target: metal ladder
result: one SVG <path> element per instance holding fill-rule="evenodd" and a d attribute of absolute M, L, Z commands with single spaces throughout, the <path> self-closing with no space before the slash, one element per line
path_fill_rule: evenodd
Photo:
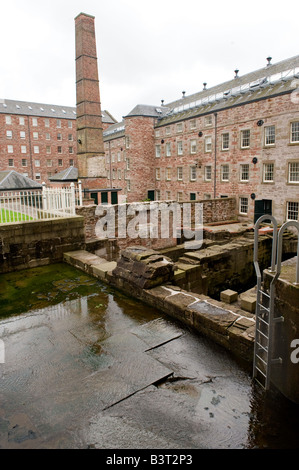
<path fill-rule="evenodd" d="M 285 321 L 283 317 L 274 318 L 274 312 L 275 284 L 280 274 L 277 270 L 275 275 L 270 285 L 269 292 L 265 292 L 262 281 L 262 277 L 258 261 L 258 243 L 259 229 L 262 222 L 268 220 L 272 221 L 273 227 L 272 258 L 269 271 L 275 274 L 278 239 L 277 222 L 273 216 L 267 215 L 263 215 L 257 222 L 255 227 L 254 248 L 254 264 L 257 276 L 257 292 L 256 315 L 256 325 L 253 368 L 253 378 L 266 390 L 270 389 L 271 367 L 274 364 L 282 364 L 281 358 L 273 358 L 273 350 L 274 328 L 276 323 Z"/>

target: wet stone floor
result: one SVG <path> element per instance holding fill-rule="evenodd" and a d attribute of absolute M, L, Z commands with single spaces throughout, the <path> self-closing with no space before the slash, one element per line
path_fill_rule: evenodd
<path fill-rule="evenodd" d="M 0 449 L 13 449 L 188 449 L 297 448 L 299 440 L 298 422 L 299 407 L 276 395 L 265 396 L 252 382 L 250 370 L 230 356 L 227 352 L 205 338 L 194 334 L 152 308 L 133 300 L 66 265 L 61 264 L 18 273 L 0 276 L 0 339 L 5 348 L 0 367 Z"/>

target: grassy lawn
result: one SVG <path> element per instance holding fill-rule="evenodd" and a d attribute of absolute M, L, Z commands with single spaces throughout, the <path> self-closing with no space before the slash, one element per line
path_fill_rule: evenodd
<path fill-rule="evenodd" d="M 7 222 L 15 222 L 32 220 L 32 218 L 24 214 L 19 213 L 3 209 L 1 209 L 0 212 L 0 223 Z"/>

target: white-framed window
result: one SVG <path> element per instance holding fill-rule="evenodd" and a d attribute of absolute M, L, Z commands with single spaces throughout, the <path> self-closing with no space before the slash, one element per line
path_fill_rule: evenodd
<path fill-rule="evenodd" d="M 51 154 L 51 146 L 47 146 L 46 148 L 46 152 L 47 154 Z"/>
<path fill-rule="evenodd" d="M 183 192 L 178 192 L 177 195 L 177 200 L 178 202 L 182 202 L 183 200 Z"/>
<path fill-rule="evenodd" d="M 129 180 L 127 180 L 127 191 L 130 192 L 131 192 L 131 181 Z"/>
<path fill-rule="evenodd" d="M 225 182 L 229 181 L 229 165 L 227 164 L 225 164 L 221 166 L 221 181 Z"/>
<path fill-rule="evenodd" d="M 57 152 L 58 154 L 62 154 L 62 147 L 60 146 L 57 147 Z"/>
<path fill-rule="evenodd" d="M 161 194 L 160 190 L 156 190 L 156 192 L 155 197 L 156 201 L 160 201 L 161 199 Z"/>
<path fill-rule="evenodd" d="M 161 171 L 160 168 L 156 168 L 156 179 L 157 181 L 160 180 L 161 175 Z"/>
<path fill-rule="evenodd" d="M 58 119 L 56 121 L 56 126 L 57 128 L 61 128 L 61 121 L 62 120 Z"/>
<path fill-rule="evenodd" d="M 34 140 L 38 140 L 39 136 L 38 132 L 33 132 L 33 138 Z"/>
<path fill-rule="evenodd" d="M 7 150 L 9 154 L 13 154 L 14 153 L 13 146 L 14 145 L 8 145 L 7 148 Z"/>
<path fill-rule="evenodd" d="M 130 147 L 130 137 L 128 136 L 126 136 L 125 141 L 125 145 L 126 149 L 129 149 Z"/>
<path fill-rule="evenodd" d="M 20 131 L 20 137 L 23 141 L 26 137 L 26 135 L 25 131 Z"/>
<path fill-rule="evenodd" d="M 33 127 L 37 127 L 38 126 L 38 122 L 37 118 L 33 117 L 32 120 L 32 125 Z"/>
<path fill-rule="evenodd" d="M 10 167 L 14 167 L 14 160 L 13 159 L 9 159 L 8 162 L 8 166 Z"/>
<path fill-rule="evenodd" d="M 182 123 L 178 123 L 176 127 L 177 134 L 178 133 L 182 133 L 183 131 L 183 125 Z"/>
<path fill-rule="evenodd" d="M 209 127 L 212 126 L 213 122 L 212 117 L 212 115 L 207 115 L 209 116 L 205 116 L 204 123 L 205 127 Z"/>
<path fill-rule="evenodd" d="M 208 166 L 205 166 L 205 181 L 211 181 L 212 179 L 212 168 L 209 164 Z"/>
<path fill-rule="evenodd" d="M 169 126 L 167 127 L 166 128 L 165 133 L 166 135 L 170 135 L 171 133 L 171 127 Z"/>
<path fill-rule="evenodd" d="M 27 159 L 22 159 L 22 167 L 27 167 Z"/>
<path fill-rule="evenodd" d="M 44 121 L 45 123 L 45 127 L 50 127 L 50 121 L 47 117 Z"/>
<path fill-rule="evenodd" d="M 166 175 L 166 180 L 169 181 L 171 180 L 172 172 L 172 168 L 166 168 L 166 172 L 165 177 Z"/>
<path fill-rule="evenodd" d="M 52 167 L 52 165 L 53 163 L 51 159 L 48 159 L 47 162 L 47 167 Z"/>
<path fill-rule="evenodd" d="M 68 137 L 68 139 L 69 141 L 73 141 L 73 134 L 69 134 Z"/>
<path fill-rule="evenodd" d="M 34 146 L 34 154 L 39 154 L 39 146 Z"/>
<path fill-rule="evenodd" d="M 40 180 L 41 178 L 41 174 L 40 173 L 36 173 L 35 176 L 35 178 L 36 180 Z"/>
<path fill-rule="evenodd" d="M 19 125 L 23 125 L 21 126 L 25 125 L 25 118 L 23 117 L 19 117 Z"/>
<path fill-rule="evenodd" d="M 21 152 L 22 154 L 26 154 L 27 152 L 27 147 L 24 145 L 22 145 L 21 148 Z"/>
<path fill-rule="evenodd" d="M 59 167 L 63 167 L 63 160 L 61 159 L 58 160 L 58 165 Z"/>
<path fill-rule="evenodd" d="M 273 182 L 274 180 L 274 163 L 265 163 L 263 166 L 263 182 Z"/>
<path fill-rule="evenodd" d="M 74 166 L 74 160 L 72 159 L 69 160 L 69 165 L 72 166 Z"/>
<path fill-rule="evenodd" d="M 118 179 L 121 180 L 122 178 L 122 170 L 120 169 L 118 169 Z"/>
<path fill-rule="evenodd" d="M 118 162 L 121 162 L 121 152 L 118 152 L 117 157 Z"/>
<path fill-rule="evenodd" d="M 115 168 L 112 170 L 112 179 L 115 180 L 116 178 L 117 172 Z"/>
<path fill-rule="evenodd" d="M 166 191 L 165 196 L 167 201 L 168 199 L 168 201 L 171 200 L 171 192 L 170 191 Z"/>
<path fill-rule="evenodd" d="M 6 125 L 11 125 L 12 124 L 12 120 L 11 116 L 7 116 L 9 115 L 5 116 L 5 119 Z"/>
<path fill-rule="evenodd" d="M 239 208 L 240 214 L 247 215 L 248 213 L 248 198 L 246 197 L 240 197 Z"/>
<path fill-rule="evenodd" d="M 178 155 L 183 155 L 183 142 L 181 141 L 180 140 L 177 144 L 177 149 Z"/>
<path fill-rule="evenodd" d="M 126 170 L 129 171 L 131 167 L 130 164 L 130 160 L 128 157 L 126 160 Z"/>
<path fill-rule="evenodd" d="M 197 150 L 197 142 L 194 138 L 194 140 L 191 140 L 190 145 L 191 154 L 196 154 Z"/>
<path fill-rule="evenodd" d="M 249 164 L 242 164 L 240 167 L 240 180 L 241 182 L 245 182 L 249 181 Z"/>
<path fill-rule="evenodd" d="M 155 133 L 155 137 L 158 138 L 160 137 L 160 130 L 156 130 Z"/>
<path fill-rule="evenodd" d="M 269 126 L 265 127 L 265 146 L 274 146 L 276 141 L 276 137 L 275 126 L 273 125 L 271 126 Z"/>
<path fill-rule="evenodd" d="M 68 127 L 70 130 L 73 126 L 73 122 L 70 120 L 68 120 Z"/>
<path fill-rule="evenodd" d="M 229 150 L 229 133 L 223 133 L 222 136 L 222 150 Z"/>
<path fill-rule="evenodd" d="M 112 163 L 115 163 L 115 155 L 113 152 L 112 157 Z"/>
<path fill-rule="evenodd" d="M 166 157 L 171 157 L 171 144 L 170 142 L 166 144 Z"/>
<path fill-rule="evenodd" d="M 291 138 L 290 142 L 293 143 L 299 143 L 299 121 L 297 122 L 295 122 L 291 123 Z"/>
<path fill-rule="evenodd" d="M 290 162 L 288 166 L 288 182 L 291 183 L 299 183 L 299 162 Z"/>
<path fill-rule="evenodd" d="M 197 177 L 197 175 L 196 166 L 191 166 L 190 169 L 190 181 L 196 181 Z"/>
<path fill-rule="evenodd" d="M 249 148 L 250 146 L 250 130 L 246 129 L 248 130 L 242 130 L 241 133 L 241 148 L 244 149 Z"/>
<path fill-rule="evenodd" d="M 7 130 L 6 133 L 6 138 L 8 139 L 12 139 L 13 135 L 12 130 Z"/>
<path fill-rule="evenodd" d="M 160 158 L 161 156 L 161 145 L 156 145 L 156 158 Z"/>
<path fill-rule="evenodd" d="M 208 153 L 212 152 L 212 138 L 211 136 L 207 136 L 206 138 L 205 136 L 205 152 Z"/>
<path fill-rule="evenodd" d="M 60 133 L 57 134 L 57 139 L 58 141 L 62 141 L 62 134 Z"/>
<path fill-rule="evenodd" d="M 183 169 L 182 167 L 178 167 L 177 170 L 177 177 L 178 181 L 182 181 L 183 179 Z"/>
<path fill-rule="evenodd" d="M 40 167 L 40 160 L 35 160 L 35 167 Z"/>
<path fill-rule="evenodd" d="M 298 221 L 299 217 L 299 202 L 287 202 L 287 220 L 289 221 L 293 220 Z"/>
<path fill-rule="evenodd" d="M 51 140 L 51 138 L 50 133 L 46 133 L 46 140 Z"/>
<path fill-rule="evenodd" d="M 192 130 L 196 129 L 197 126 L 196 119 L 192 119 L 190 122 L 190 130 Z"/>
<path fill-rule="evenodd" d="M 73 148 L 74 147 L 69 147 L 69 154 L 73 154 L 74 153 Z"/>

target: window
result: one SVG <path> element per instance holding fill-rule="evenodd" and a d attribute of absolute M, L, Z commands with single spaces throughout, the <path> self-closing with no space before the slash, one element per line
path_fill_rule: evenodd
<path fill-rule="evenodd" d="M 63 161 L 64 160 L 60 159 L 58 161 L 58 166 L 61 167 L 63 166 Z"/>
<path fill-rule="evenodd" d="M 22 167 L 27 167 L 27 159 L 22 159 Z"/>
<path fill-rule="evenodd" d="M 156 201 L 160 201 L 161 197 L 161 193 L 160 190 L 156 190 L 156 198 L 155 196 Z"/>
<path fill-rule="evenodd" d="M 9 154 L 13 154 L 14 153 L 13 146 L 12 145 L 8 145 L 7 147 L 8 151 Z"/>
<path fill-rule="evenodd" d="M 156 158 L 160 158 L 161 156 L 161 147 L 160 145 L 156 145 Z"/>
<path fill-rule="evenodd" d="M 190 142 L 191 148 L 191 154 L 196 154 L 197 150 L 197 141 L 195 140 L 191 140 L 191 144 Z"/>
<path fill-rule="evenodd" d="M 182 181 L 183 179 L 183 169 L 182 167 L 178 167 L 177 172 L 177 177 L 178 181 Z"/>
<path fill-rule="evenodd" d="M 171 170 L 173 169 L 169 168 L 166 168 L 166 180 L 169 181 L 171 180 Z"/>
<path fill-rule="evenodd" d="M 34 154 L 39 154 L 39 146 L 34 146 Z"/>
<path fill-rule="evenodd" d="M 39 136 L 38 132 L 33 132 L 33 138 L 34 140 L 38 140 Z"/>
<path fill-rule="evenodd" d="M 293 220 L 298 221 L 299 217 L 299 202 L 287 202 L 287 220 Z"/>
<path fill-rule="evenodd" d="M 62 154 L 62 147 L 60 146 L 58 146 L 57 150 L 58 154 Z"/>
<path fill-rule="evenodd" d="M 47 154 L 51 154 L 51 146 L 47 146 L 46 148 L 46 152 Z"/>
<path fill-rule="evenodd" d="M 13 159 L 9 159 L 8 162 L 8 166 L 10 167 L 14 167 L 14 160 Z"/>
<path fill-rule="evenodd" d="M 26 146 L 22 145 L 21 148 L 21 152 L 22 154 L 26 154 L 27 153 L 27 149 Z"/>
<path fill-rule="evenodd" d="M 20 131 L 20 137 L 23 141 L 26 137 L 26 135 L 25 131 Z"/>
<path fill-rule="evenodd" d="M 241 148 L 249 148 L 250 146 L 250 130 L 242 130 L 241 133 Z"/>
<path fill-rule="evenodd" d="M 63 134 L 59 133 L 57 135 L 57 140 L 60 141 L 62 140 L 62 135 Z"/>
<path fill-rule="evenodd" d="M 7 132 L 6 130 L 6 135 L 7 139 L 12 139 L 12 135 L 13 137 L 12 132 L 13 131 L 9 130 Z"/>
<path fill-rule="evenodd" d="M 118 172 L 118 179 L 121 180 L 122 178 L 122 170 L 119 169 Z"/>
<path fill-rule="evenodd" d="M 182 202 L 183 200 L 183 193 L 182 192 L 178 192 L 177 195 L 177 200 L 178 202 Z"/>
<path fill-rule="evenodd" d="M 249 164 L 242 164 L 240 168 L 240 180 L 243 182 L 245 182 L 249 181 Z"/>
<path fill-rule="evenodd" d="M 228 181 L 229 181 L 229 165 L 227 164 L 221 166 L 221 181 L 225 182 Z"/>
<path fill-rule="evenodd" d="M 210 137 L 206 137 L 205 140 L 205 152 L 208 153 L 212 152 L 212 138 Z"/>
<path fill-rule="evenodd" d="M 210 166 L 206 166 L 205 169 L 205 181 L 211 181 L 212 177 L 212 167 Z"/>
<path fill-rule="evenodd" d="M 130 168 L 130 160 L 128 157 L 126 160 L 126 168 L 129 172 Z"/>
<path fill-rule="evenodd" d="M 68 123 L 68 128 L 72 128 L 73 126 L 73 122 L 69 120 Z"/>
<path fill-rule="evenodd" d="M 57 128 L 61 128 L 61 121 L 62 120 L 58 119 L 57 118 L 56 123 Z"/>
<path fill-rule="evenodd" d="M 5 121 L 7 125 L 11 125 L 12 124 L 12 120 L 11 116 L 6 116 L 5 119 Z"/>
<path fill-rule="evenodd" d="M 121 152 L 118 152 L 117 157 L 118 162 L 121 162 Z"/>
<path fill-rule="evenodd" d="M 244 197 L 241 197 L 240 200 L 240 214 L 242 214 L 247 215 L 248 213 L 248 198 Z"/>
<path fill-rule="evenodd" d="M 271 146 L 275 145 L 275 137 L 276 139 L 275 132 L 275 126 L 268 126 L 266 127 L 265 128 L 265 146 Z"/>
<path fill-rule="evenodd" d="M 210 200 L 211 199 L 211 195 L 209 194 L 204 194 L 204 199 L 206 200 Z"/>
<path fill-rule="evenodd" d="M 73 151 L 73 147 L 69 147 L 69 154 L 73 154 L 74 152 Z"/>
<path fill-rule="evenodd" d="M 50 122 L 48 118 L 46 119 L 45 120 L 45 127 L 50 127 Z"/>
<path fill-rule="evenodd" d="M 40 180 L 41 178 L 41 174 L 40 173 L 36 173 L 35 176 L 36 180 Z"/>
<path fill-rule="evenodd" d="M 69 134 L 68 137 L 68 139 L 69 141 L 73 141 L 73 134 Z"/>
<path fill-rule="evenodd" d="M 51 138 L 50 133 L 46 133 L 46 140 L 51 140 Z"/>
<path fill-rule="evenodd" d="M 183 155 L 183 142 L 181 141 L 180 142 L 179 141 L 177 145 L 178 151 L 178 155 Z"/>
<path fill-rule="evenodd" d="M 160 180 L 160 174 L 161 176 L 160 168 L 156 168 L 156 180 Z"/>
<path fill-rule="evenodd" d="M 181 133 L 183 131 L 183 127 L 182 123 L 178 123 L 176 129 L 178 133 Z"/>
<path fill-rule="evenodd" d="M 171 133 L 171 128 L 170 127 L 166 127 L 166 132 L 165 130 L 166 135 L 170 135 Z"/>
<path fill-rule="evenodd" d="M 115 180 L 116 178 L 116 169 L 113 169 L 112 172 L 112 179 Z"/>
<path fill-rule="evenodd" d="M 212 115 L 208 115 L 210 116 L 206 116 L 204 122 L 205 123 L 205 127 L 209 127 L 212 126 Z"/>
<path fill-rule="evenodd" d="M 52 167 L 52 161 L 53 160 L 49 159 L 47 161 L 47 167 Z"/>
<path fill-rule="evenodd" d="M 127 191 L 130 192 L 131 190 L 131 181 L 129 180 L 127 180 Z"/>
<path fill-rule="evenodd" d="M 72 166 L 74 166 L 74 160 L 72 159 L 69 160 L 69 165 Z"/>
<path fill-rule="evenodd" d="M 190 130 L 196 129 L 196 120 L 194 119 L 190 121 Z"/>
<path fill-rule="evenodd" d="M 35 160 L 35 167 L 40 167 L 40 160 Z"/>
<path fill-rule="evenodd" d="M 157 130 L 155 133 L 156 138 L 159 138 L 160 136 L 160 130 Z"/>
<path fill-rule="evenodd" d="M 299 122 L 293 122 L 291 125 L 291 143 L 298 143 L 299 141 Z"/>
<path fill-rule="evenodd" d="M 288 182 L 291 183 L 299 183 L 299 162 L 292 162 L 294 163 L 289 163 L 289 178 Z"/>
<path fill-rule="evenodd" d="M 128 137 L 125 138 L 125 143 L 126 149 L 129 149 L 130 147 L 130 138 Z"/>
<path fill-rule="evenodd" d="M 19 117 L 19 125 L 25 125 L 25 118 L 23 117 Z"/>
<path fill-rule="evenodd" d="M 166 146 L 166 156 L 169 157 L 171 156 L 171 143 L 167 143 Z"/>
<path fill-rule="evenodd" d="M 37 127 L 38 125 L 38 123 L 37 118 L 32 118 L 32 125 L 33 127 Z"/>
<path fill-rule="evenodd" d="M 226 133 L 222 134 L 222 150 L 228 150 L 229 148 L 229 133 Z"/>
<path fill-rule="evenodd" d="M 171 200 L 171 192 L 170 191 L 166 191 L 166 200 Z"/>
<path fill-rule="evenodd" d="M 196 166 L 192 166 L 191 168 L 190 166 L 190 181 L 196 181 L 197 176 L 196 171 Z"/>
<path fill-rule="evenodd" d="M 274 180 L 274 164 L 272 163 L 267 163 L 263 165 L 263 182 L 273 182 Z"/>

